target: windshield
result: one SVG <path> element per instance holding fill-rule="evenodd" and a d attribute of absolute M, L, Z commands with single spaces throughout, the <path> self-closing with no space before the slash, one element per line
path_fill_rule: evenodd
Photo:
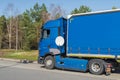
<path fill-rule="evenodd" d="M 42 37 L 40 38 L 44 39 L 49 37 L 50 35 L 50 30 L 43 30 L 42 33 Z"/>

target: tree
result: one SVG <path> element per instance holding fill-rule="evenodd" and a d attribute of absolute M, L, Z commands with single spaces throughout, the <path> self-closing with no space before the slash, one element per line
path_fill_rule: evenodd
<path fill-rule="evenodd" d="M 91 12 L 92 10 L 87 6 L 82 5 L 82 7 L 81 5 L 79 9 L 75 8 L 71 13 L 71 14 L 75 14 L 82 13 Z"/>
<path fill-rule="evenodd" d="M 6 22 L 7 26 L 7 32 L 9 33 L 5 34 L 9 36 L 6 36 L 8 37 L 8 41 L 7 43 L 7 39 L 6 37 L 6 42 L 5 45 L 6 43 L 9 44 L 9 49 L 12 49 L 10 48 L 15 49 L 15 47 L 17 51 L 18 45 L 18 33 L 19 29 L 18 31 L 19 26 L 18 28 L 19 24 L 18 26 L 19 22 L 18 24 L 18 18 L 17 17 L 19 13 L 18 12 L 18 8 L 17 10 L 14 6 L 14 4 L 10 4 L 10 2 L 5 9 L 4 13 L 6 17 L 7 21 L 6 19 L 7 24 Z M 4 35 L 4 36 L 5 36 L 6 35 Z M 16 42 L 16 43 L 15 44 L 15 42 Z"/>
<path fill-rule="evenodd" d="M 17 21 L 13 19 L 16 19 L 14 17 L 18 15 L 14 15 L 17 13 L 15 13 L 15 9 L 14 4 L 9 3 L 6 8 L 5 11 L 5 13 L 4 13 L 7 18 L 7 22 L 8 20 L 7 25 L 8 34 L 9 36 L 8 35 L 9 41 L 9 49 L 16 47 L 13 45 L 16 43 L 13 43 L 17 41 L 16 38 L 17 39 L 15 35 L 16 34 L 15 30 L 16 32 L 15 28 L 16 26 L 15 22 Z M 15 40 L 16 40 L 16 41 L 15 41 Z"/>
<path fill-rule="evenodd" d="M 52 20 L 56 19 L 65 15 L 65 10 L 64 10 L 59 6 L 52 4 L 51 3 L 50 10 L 50 15 L 51 19 L 54 19 Z"/>
<path fill-rule="evenodd" d="M 0 19 L 0 50 L 2 46 L 2 44 L 3 32 L 3 22 L 1 16 Z"/>
<path fill-rule="evenodd" d="M 80 13 L 80 12 L 76 7 L 71 13 L 71 14 L 75 14 Z"/>
<path fill-rule="evenodd" d="M 2 42 L 2 38 L 3 34 L 2 36 L 3 25 L 2 27 L 0 23 L 0 50 L 1 48 Z M 1 19 L 0 17 L 0 21 L 1 23 Z"/>
<path fill-rule="evenodd" d="M 29 32 L 33 29 L 31 29 L 32 25 L 32 21 L 30 15 L 30 13 L 27 9 L 26 12 L 23 13 L 20 23 L 20 28 L 22 32 L 22 49 L 27 50 L 31 49 L 30 48 L 30 42 L 29 37 L 31 34 L 35 34 L 31 32 L 31 33 Z M 31 38 L 32 38 L 32 37 L 31 36 Z"/>
<path fill-rule="evenodd" d="M 19 40 L 18 42 L 19 38 L 19 22 L 18 24 L 19 20 L 19 16 L 18 13 L 19 15 L 19 10 L 17 9 L 16 8 L 15 15 L 16 13 L 15 17 L 15 21 L 16 33 L 16 52 L 18 49 L 18 47 L 19 43 L 18 45 Z"/>
<path fill-rule="evenodd" d="M 64 15 L 64 13 L 63 9 L 59 6 L 52 6 L 52 8 L 50 12 L 50 14 L 47 10 L 47 8 L 45 4 L 39 5 L 37 2 L 33 7 L 25 11 L 21 14 L 15 13 L 16 10 L 15 9 L 13 5 L 14 4 L 8 4 L 7 8 L 6 9 L 6 18 L 4 18 L 4 21 L 0 16 L 0 48 L 4 48 L 15 49 L 17 50 L 18 49 L 30 50 L 31 49 L 36 49 L 38 48 L 38 44 L 40 37 L 42 25 L 47 21 L 50 20 L 50 16 L 51 17 L 55 19 Z M 3 21 L 4 23 L 4 24 L 2 23 Z"/>
<path fill-rule="evenodd" d="M 36 43 L 35 40 L 34 41 L 35 43 L 33 43 L 37 45 L 39 43 L 38 42 L 38 41 L 40 37 L 41 32 L 40 29 L 41 29 L 43 24 L 47 21 L 49 20 L 49 18 L 50 14 L 48 12 L 45 4 L 43 4 L 40 6 L 37 2 L 31 10 L 30 8 L 31 12 L 32 18 L 34 21 L 33 22 L 34 28 L 35 28 L 37 32 L 35 32 L 36 34 Z M 37 47 L 39 46 L 35 46 Z"/>
<path fill-rule="evenodd" d="M 0 49 L 2 48 L 3 42 L 4 37 L 5 39 L 6 29 L 6 20 L 5 16 L 1 16 L 0 19 Z"/>
<path fill-rule="evenodd" d="M 39 13 L 41 13 L 41 17 L 42 23 L 43 25 L 46 21 L 50 20 L 50 13 L 48 13 L 47 9 L 45 4 L 42 4 L 41 8 L 41 12 Z"/>
<path fill-rule="evenodd" d="M 11 31 L 12 27 L 12 17 L 13 9 L 14 5 L 12 4 L 8 4 L 7 8 L 7 12 L 8 10 L 9 12 L 10 17 L 9 15 L 10 19 L 10 23 L 8 24 L 10 24 L 8 29 L 9 35 L 9 49 L 11 49 L 12 41 L 11 43 L 12 39 L 11 41 L 12 37 L 12 29 Z"/>
<path fill-rule="evenodd" d="M 40 30 L 42 26 L 49 18 L 49 14 L 45 5 L 46 4 L 42 4 L 41 6 L 37 3 L 33 6 L 34 7 L 29 9 L 31 10 L 27 10 L 22 14 L 20 20 L 19 18 L 20 22 L 19 21 L 20 31 L 22 31 L 18 34 L 21 34 L 22 38 L 21 36 L 22 41 L 21 43 L 23 47 L 22 48 L 26 50 L 33 49 L 37 49 L 38 45 L 38 39 L 39 41 L 41 31 Z"/>
<path fill-rule="evenodd" d="M 114 6 L 112 8 L 113 10 L 118 8 Z"/>

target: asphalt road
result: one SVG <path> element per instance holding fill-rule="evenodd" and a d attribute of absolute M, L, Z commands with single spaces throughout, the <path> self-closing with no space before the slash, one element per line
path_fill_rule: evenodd
<path fill-rule="evenodd" d="M 49 70 L 45 69 L 42 65 L 34 63 L 25 64 L 12 61 L 0 60 L 0 80 L 120 80 L 120 73 L 114 73 L 109 76 L 101 75 L 93 75 L 88 73 L 76 72 L 72 71 L 58 70 L 59 69 Z"/>

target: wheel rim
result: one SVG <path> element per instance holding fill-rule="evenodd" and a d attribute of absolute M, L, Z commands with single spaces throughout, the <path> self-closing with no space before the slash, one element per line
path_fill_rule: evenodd
<path fill-rule="evenodd" d="M 48 66 L 52 65 L 52 60 L 47 60 L 46 63 L 47 67 Z"/>
<path fill-rule="evenodd" d="M 92 66 L 92 70 L 95 72 L 99 72 L 101 68 L 99 64 L 97 63 L 93 63 Z"/>

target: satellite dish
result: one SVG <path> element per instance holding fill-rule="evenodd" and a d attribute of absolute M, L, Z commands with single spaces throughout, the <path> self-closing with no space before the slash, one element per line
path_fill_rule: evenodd
<path fill-rule="evenodd" d="M 62 36 L 58 36 L 55 41 L 56 45 L 59 46 L 63 46 L 65 41 L 64 42 L 64 38 Z"/>

